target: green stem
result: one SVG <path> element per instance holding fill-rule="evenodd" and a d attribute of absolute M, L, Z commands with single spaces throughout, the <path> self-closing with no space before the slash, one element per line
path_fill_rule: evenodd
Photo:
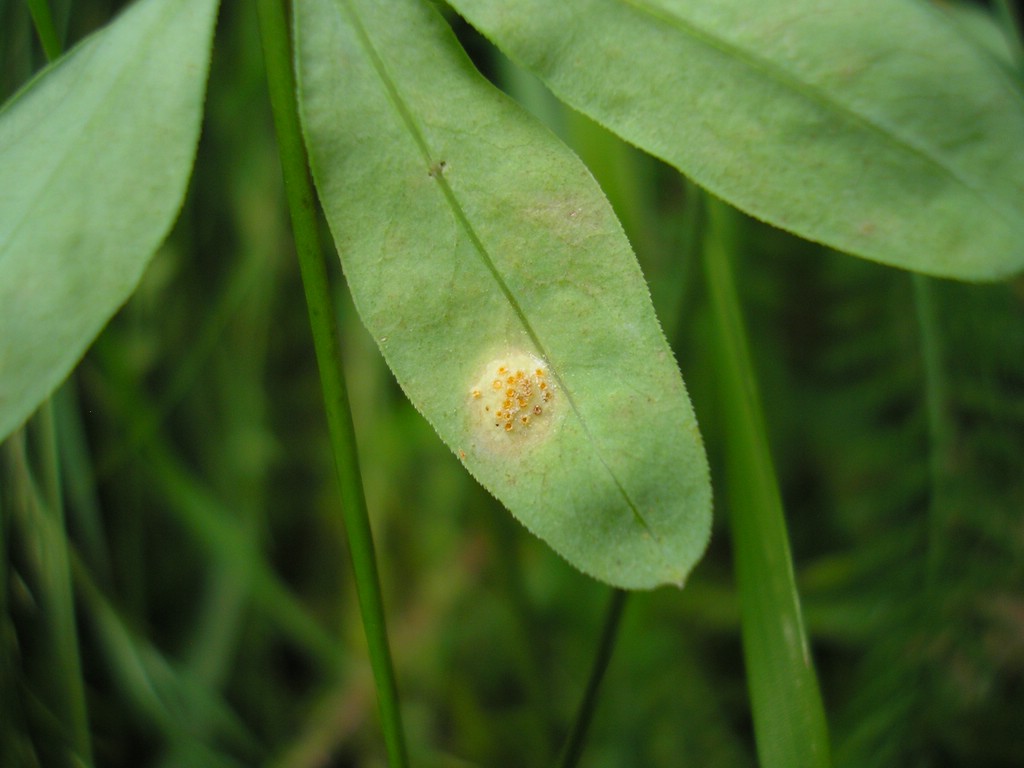
<path fill-rule="evenodd" d="M 64 672 L 64 688 L 75 752 L 85 765 L 92 765 L 92 751 L 75 616 L 75 609 L 61 483 L 61 475 L 52 400 L 48 399 L 40 408 L 34 420 L 38 422 L 38 434 L 40 439 L 41 477 L 43 484 L 44 511 L 50 517 L 55 535 L 49 538 L 52 545 L 50 555 L 46 558 L 50 566 L 50 584 L 54 597 L 54 638 L 60 667 Z"/>
<path fill-rule="evenodd" d="M 349 545 L 356 588 L 375 681 L 386 748 L 392 768 L 403 768 L 408 762 L 396 684 L 388 642 L 380 584 L 356 450 L 354 431 L 342 369 L 341 349 L 325 261 L 320 246 L 315 203 L 309 168 L 298 120 L 294 74 L 292 70 L 287 20 L 280 0 L 259 0 L 258 9 L 269 89 L 295 243 L 308 309 L 340 489 L 342 512 Z"/>
<path fill-rule="evenodd" d="M 597 651 L 585 692 L 570 733 L 563 749 L 559 765 L 563 768 L 572 768 L 577 765 L 586 743 L 587 734 L 597 705 L 599 689 L 611 658 L 628 592 L 616 588 L 611 595 Z"/>
<path fill-rule="evenodd" d="M 706 195 L 700 187 L 688 178 L 684 178 L 684 205 L 679 222 L 681 241 L 677 259 L 679 263 L 676 281 L 677 289 L 671 313 L 666 313 L 663 326 L 672 347 L 678 357 L 684 348 L 685 336 L 691 326 L 687 321 L 687 314 L 693 310 L 693 299 L 698 272 L 697 267 L 702 251 L 702 238 L 705 215 Z"/>
<path fill-rule="evenodd" d="M 29 9 L 39 38 L 46 56 L 50 62 L 62 54 L 62 45 L 53 22 L 53 18 L 49 5 L 46 0 L 28 0 Z"/>
<path fill-rule="evenodd" d="M 923 380 L 930 446 L 929 455 L 930 492 L 926 566 L 926 590 L 935 588 L 942 559 L 945 522 L 943 515 L 942 497 L 949 468 L 953 430 L 947 410 L 947 392 L 943 351 L 931 279 L 915 273 L 912 277 L 913 294 L 919 329 L 924 376 Z"/>
<path fill-rule="evenodd" d="M 759 760 L 761 768 L 817 768 L 831 764 L 825 713 L 809 651 L 796 587 L 780 493 L 772 462 L 768 440 L 731 263 L 738 244 L 737 231 L 741 221 L 735 211 L 720 201 L 709 199 L 704 251 L 705 273 L 717 338 L 718 380 L 726 439 L 725 464 L 736 575 L 740 601 L 743 646 Z"/>
<path fill-rule="evenodd" d="M 76 536 L 76 545 L 97 580 L 106 587 L 112 583 L 111 557 L 104 528 L 98 496 L 94 462 L 91 455 L 73 374 L 52 397 L 60 454 L 62 481 L 67 507 L 74 512 L 74 524 Z"/>

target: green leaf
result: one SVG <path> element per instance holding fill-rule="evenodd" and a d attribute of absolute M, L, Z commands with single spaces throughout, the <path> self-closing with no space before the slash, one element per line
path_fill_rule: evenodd
<path fill-rule="evenodd" d="M 936 275 L 974 280 L 1000 278 L 1024 267 L 1024 99 L 1009 74 L 928 3 L 903 0 L 825 3 L 818 0 L 710 1 L 686 0 L 514 0 L 452 0 L 452 5 L 514 60 L 541 77 L 559 97 L 641 148 L 669 162 L 703 186 L 752 215 L 800 235 L 879 262 Z"/>
<path fill-rule="evenodd" d="M 706 546 L 711 518 L 707 465 L 695 420 L 681 377 L 655 318 L 646 285 L 617 220 L 586 168 L 552 135 L 476 73 L 440 16 L 418 0 L 359 1 L 313 0 L 296 5 L 300 105 L 316 181 L 358 311 L 407 395 L 474 475 L 528 527 L 582 571 L 617 586 L 637 589 L 682 582 Z"/>
<path fill-rule="evenodd" d="M 0 110 L 0 320 L 0 440 L 10 434 L 66 376 L 108 320 L 134 290 L 148 262 L 176 218 L 185 190 L 198 137 L 216 0 L 142 0 L 34 79 Z"/>

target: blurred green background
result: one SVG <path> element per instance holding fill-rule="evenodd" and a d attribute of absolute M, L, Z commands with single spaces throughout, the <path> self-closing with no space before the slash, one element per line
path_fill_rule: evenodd
<path fill-rule="evenodd" d="M 374 690 L 353 591 L 311 341 L 283 200 L 253 5 L 226 1 L 219 19 L 202 140 L 182 216 L 131 302 L 116 316 L 54 402 L 86 703 L 97 766 L 184 765 L 383 766 Z M 788 520 L 799 584 L 830 723 L 835 763 L 841 766 L 1017 766 L 1024 752 L 1024 279 L 987 287 L 926 280 L 835 253 L 751 221 L 738 274 Z M 570 569 L 475 484 L 403 396 L 352 309 L 337 260 L 333 260 L 348 379 L 413 764 L 421 766 L 526 766 L 552 763 L 585 685 L 610 590 Z M 665 589 L 630 597 L 583 763 L 588 766 L 747 766 L 755 760 L 721 483 L 720 450 L 726 440 L 715 411 L 716 379 L 699 261 L 687 225 L 695 197 L 676 173 L 617 141 L 561 106 L 449 14 L 473 59 L 575 147 L 604 186 L 630 236 L 693 399 L 711 459 L 718 508 L 711 548 L 684 591 Z M 68 736 L 54 677 L 62 673 L 38 557 L 42 535 L 28 499 L 39 484 L 44 442 L 31 430 L 3 450 L 2 765 L 56 765 L 49 750 Z M 0 59 L 6 98 L 44 62 L 23 2 L 0 1 Z M 83 0 L 53 4 L 71 42 L 109 20 L 118 3 Z M 938 409 L 928 418 L 924 355 L 940 366 Z"/>

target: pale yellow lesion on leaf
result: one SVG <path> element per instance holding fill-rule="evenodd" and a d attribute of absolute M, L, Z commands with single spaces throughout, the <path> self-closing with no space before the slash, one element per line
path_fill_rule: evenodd
<path fill-rule="evenodd" d="M 481 444 L 494 449 L 515 449 L 538 440 L 549 433 L 559 412 L 560 404 L 556 395 L 557 386 L 546 362 L 537 356 L 525 351 L 513 350 L 495 357 L 486 364 L 470 388 L 467 401 L 472 429 Z"/>

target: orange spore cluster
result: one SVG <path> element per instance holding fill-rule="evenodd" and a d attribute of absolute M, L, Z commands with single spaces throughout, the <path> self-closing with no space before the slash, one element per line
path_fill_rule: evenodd
<path fill-rule="evenodd" d="M 547 380 L 547 370 L 540 361 L 530 356 L 528 360 L 520 360 L 509 363 L 500 363 L 489 369 L 490 377 L 485 372 L 485 378 L 470 392 L 473 400 L 483 400 L 483 409 L 491 424 L 497 429 L 509 433 L 529 428 L 533 420 L 543 416 L 545 405 L 551 400 L 552 390 Z"/>

